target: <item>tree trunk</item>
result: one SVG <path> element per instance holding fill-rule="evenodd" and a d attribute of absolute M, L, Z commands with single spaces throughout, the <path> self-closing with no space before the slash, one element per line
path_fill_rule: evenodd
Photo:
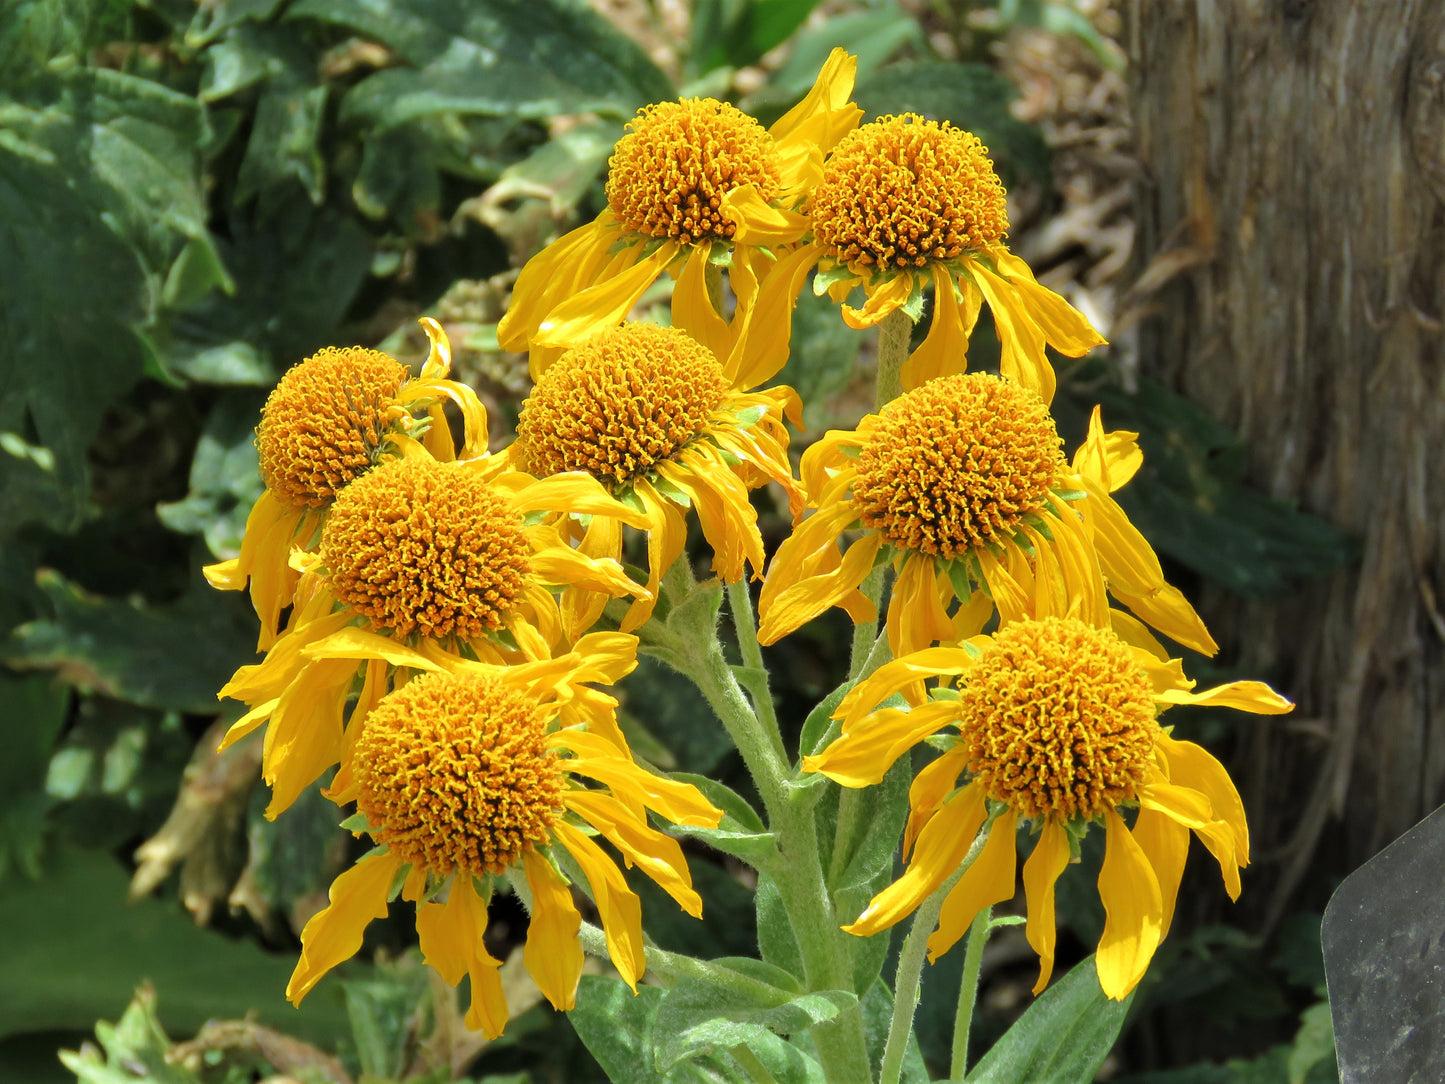
<path fill-rule="evenodd" d="M 1268 929 L 1292 903 L 1322 907 L 1328 886 L 1445 800 L 1445 680 L 1438 667 L 1445 627 L 1436 603 L 1445 589 L 1445 394 L 1445 2 L 1422 0 L 1130 0 L 1129 34 L 1138 152 L 1143 168 L 1138 230 L 1146 282 L 1171 279 L 1155 298 L 1159 313 L 1141 328 L 1141 368 L 1233 425 L 1250 449 L 1253 481 L 1272 494 L 1329 519 L 1362 540 L 1361 558 L 1330 580 L 1307 582 L 1296 596 L 1273 605 L 1206 598 L 1206 620 L 1250 674 L 1266 672 L 1299 703 L 1295 715 L 1259 723 L 1254 743 L 1231 764 L 1250 812 L 1260 870 L 1253 871 L 1251 924 Z"/>

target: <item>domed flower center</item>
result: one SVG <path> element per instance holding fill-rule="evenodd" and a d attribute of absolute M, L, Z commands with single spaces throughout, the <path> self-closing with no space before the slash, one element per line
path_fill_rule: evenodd
<path fill-rule="evenodd" d="M 721 215 L 721 197 L 728 192 L 751 182 L 765 201 L 775 199 L 780 191 L 779 167 L 771 136 L 756 120 L 727 103 L 705 98 L 648 105 L 627 125 L 630 131 L 619 140 L 609 161 L 606 196 L 612 212 L 627 230 L 688 244 L 707 238 L 729 239 L 737 228 Z"/>
<path fill-rule="evenodd" d="M 406 368 L 388 355 L 361 347 L 325 349 L 290 368 L 267 399 L 256 434 L 261 474 L 267 488 L 286 504 L 296 508 L 319 507 L 333 500 L 339 491 L 373 466 L 390 420 L 387 415 L 409 374 Z"/>
<path fill-rule="evenodd" d="M 455 871 L 474 875 L 502 873 L 516 861 L 526 847 L 546 844 L 549 829 L 562 815 L 563 776 L 556 755 L 546 747 L 544 722 L 529 699 L 492 678 L 474 674 L 429 673 L 417 677 L 383 699 L 370 713 L 354 751 L 359 810 L 367 817 L 374 838 L 400 859 L 442 876 Z"/>
<path fill-rule="evenodd" d="M 525 403 L 518 423 L 516 449 L 524 469 L 540 477 L 571 470 L 585 471 L 605 482 L 626 485 L 670 457 L 706 427 L 709 415 L 727 398 L 728 384 L 719 362 L 709 350 L 680 330 L 636 322 L 608 331 L 567 352 L 545 371 Z"/>
<path fill-rule="evenodd" d="M 936 379 L 896 399 L 887 405 L 858 457 L 853 492 L 864 526 L 879 531 L 890 545 L 947 558 L 1011 533 L 1025 515 L 1040 508 L 1054 483 L 1062 460 L 1058 432 L 1041 398 L 1020 386 L 983 372 Z"/>
<path fill-rule="evenodd" d="M 952 260 L 969 251 L 1001 241 L 1008 229 L 1005 192 L 980 141 L 971 133 L 909 113 L 881 118 L 844 135 L 824 165 L 822 182 L 814 189 L 808 209 L 817 239 L 832 258 L 865 277 L 875 270 L 921 268 L 932 262 Z"/>
<path fill-rule="evenodd" d="M 322 534 L 320 558 L 338 600 L 399 636 L 475 638 L 498 628 L 521 591 L 529 568 L 529 549 L 518 513 L 486 483 L 464 469 L 422 458 L 387 461 L 344 490 L 331 510 Z"/>
<path fill-rule="evenodd" d="M 1150 761 L 1159 731 L 1149 682 L 1127 648 L 1111 631 L 1096 629 L 1074 619 L 1053 618 L 1004 625 L 978 664 L 967 672 L 957 700 L 961 737 L 970 755 L 969 770 L 977 774 L 991 798 L 1004 802 L 1027 817 L 1051 817 L 1061 821 L 1093 817 L 1135 796 Z"/>

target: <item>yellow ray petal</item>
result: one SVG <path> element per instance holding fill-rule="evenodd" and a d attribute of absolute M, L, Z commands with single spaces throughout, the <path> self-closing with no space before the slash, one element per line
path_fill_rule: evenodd
<path fill-rule="evenodd" d="M 1230 825 L 1214 815 L 1211 804 L 1204 794 L 1193 789 L 1157 781 L 1138 789 L 1141 808 L 1165 815 L 1196 834 L 1219 863 L 1223 879 L 1231 899 L 1237 899 L 1241 890 L 1239 872 L 1240 866 L 1235 849 L 1235 839 Z"/>
<path fill-rule="evenodd" d="M 552 828 L 553 833 L 578 863 L 587 880 L 601 919 L 610 958 L 625 982 L 636 992 L 636 984 L 645 970 L 645 956 L 642 937 L 640 900 L 627 886 L 622 874 L 613 861 L 585 834 L 563 821 L 558 821 Z"/>
<path fill-rule="evenodd" d="M 999 612 L 1001 621 L 1005 622 L 1032 619 L 1032 595 L 986 546 L 974 549 L 987 588 Z M 1009 547 L 1010 552 L 1018 554 L 1016 547 Z"/>
<path fill-rule="evenodd" d="M 1171 925 L 1188 850 L 1189 830 L 1167 814 L 1146 808 L 1140 810 L 1133 832 L 1134 837 L 1153 869 L 1160 890 L 1162 907 L 1161 938 L 1166 935 Z"/>
<path fill-rule="evenodd" d="M 1027 904 L 1026 938 L 1040 958 L 1040 975 L 1032 991 L 1036 996 L 1047 986 L 1054 965 L 1056 939 L 1055 884 L 1070 860 L 1070 848 L 1066 831 L 1053 820 L 1046 820 L 1034 850 L 1024 866 L 1023 875 Z"/>
<path fill-rule="evenodd" d="M 313 660 L 322 659 L 382 660 L 394 666 L 430 671 L 444 668 L 427 656 L 388 637 L 353 626 L 328 635 L 305 647 L 301 653 L 303 657 Z"/>
<path fill-rule="evenodd" d="M 445 904 L 425 903 L 418 906 L 416 925 L 424 959 L 451 985 L 458 983 L 464 973 L 471 977 L 471 1004 L 465 1018 L 466 1025 L 492 1039 L 499 1037 L 505 1028 L 509 1014 L 498 971 L 501 965 L 485 948 L 484 936 L 488 921 L 487 905 L 476 893 L 470 875 L 458 873 L 451 885 Z"/>
<path fill-rule="evenodd" d="M 327 971 L 353 956 L 361 948 L 363 931 L 372 919 L 386 917 L 390 886 L 402 863 L 391 854 L 379 853 L 365 856 L 330 885 L 328 906 L 309 919 L 301 933 L 301 955 L 288 983 L 286 994 L 288 1000 L 297 1005 Z"/>
<path fill-rule="evenodd" d="M 1100 896 L 1106 910 L 1106 921 L 1096 954 L 1096 966 L 1101 986 L 1106 996 L 1114 1000 L 1123 1000 L 1143 977 L 1162 936 L 1163 907 L 1160 890 L 1152 865 L 1118 814 L 1106 808 L 1104 815 L 1106 826 L 1106 851 L 1098 882 Z"/>
<path fill-rule="evenodd" d="M 569 884 L 550 864 L 545 857 L 528 847 L 522 854 L 524 870 L 533 901 L 524 950 L 524 963 L 539 988 L 556 1010 L 567 1011 L 575 1006 L 577 989 L 584 963 L 584 954 L 578 939 L 581 917 L 573 901 Z"/>
<path fill-rule="evenodd" d="M 1196 693 L 1180 689 L 1169 689 L 1155 695 L 1156 701 L 1171 704 L 1191 704 L 1209 706 L 1227 707 L 1251 713 L 1272 715 L 1289 713 L 1296 706 L 1264 683 L 1256 681 L 1237 681 Z"/>
<path fill-rule="evenodd" d="M 843 730 L 848 731 L 879 704 L 914 682 L 942 675 L 959 675 L 975 665 L 976 659 L 965 650 L 954 647 L 934 647 L 915 652 L 883 664 L 870 676 L 850 690 L 834 711 L 833 718 L 843 719 Z"/>
<path fill-rule="evenodd" d="M 1009 808 L 997 817 L 979 854 L 944 900 L 937 928 L 930 936 L 927 943 L 929 960 L 933 962 L 961 939 L 968 930 L 978 912 L 987 906 L 1012 898 L 1015 892 L 1017 846 L 1016 841 L 1017 813 Z"/>
<path fill-rule="evenodd" d="M 761 621 L 758 636 L 759 642 L 765 646 L 773 643 L 856 590 L 872 568 L 882 543 L 881 535 L 870 533 L 849 547 L 834 571 L 795 583 L 770 600 L 771 604 L 764 614 L 760 600 Z M 777 559 L 782 556 L 781 547 Z"/>
<path fill-rule="evenodd" d="M 857 58 L 842 48 L 835 47 L 825 61 L 809 93 L 770 127 L 769 133 L 783 149 L 796 142 L 805 142 L 815 145 L 825 154 L 848 131 L 855 127 L 864 112 L 849 101 L 856 76 Z"/>
<path fill-rule="evenodd" d="M 680 250 L 676 241 L 666 241 L 652 254 L 621 271 L 560 301 L 542 321 L 534 338 L 536 345 L 559 347 L 574 345 L 623 321 L 645 291 L 658 277 Z"/>
<path fill-rule="evenodd" d="M 689 870 L 680 846 L 676 840 L 648 826 L 644 820 L 615 798 L 599 791 L 573 790 L 564 793 L 564 805 L 597 828 L 623 854 L 629 865 L 637 865 L 691 916 L 701 918 L 703 900 L 693 889 Z"/>
<path fill-rule="evenodd" d="M 965 328 L 965 319 L 954 291 L 954 281 L 948 270 L 941 265 L 935 265 L 932 270 L 935 297 L 932 321 L 926 339 L 909 357 L 902 367 L 900 377 L 903 390 L 910 391 L 935 378 L 965 372 L 967 363 L 966 354 L 972 321 Z M 969 280 L 965 280 L 976 298 L 978 292 Z M 977 304 L 972 315 L 976 318 Z"/>
<path fill-rule="evenodd" d="M 910 863 L 902 876 L 875 896 L 857 920 L 842 929 L 860 936 L 869 936 L 896 923 L 909 914 L 953 872 L 965 856 L 986 816 L 983 788 L 976 782 L 968 785 L 950 799 L 919 833 Z"/>
<path fill-rule="evenodd" d="M 721 211 L 725 219 L 737 225 L 733 240 L 740 244 L 769 247 L 780 247 L 797 243 L 811 228 L 811 221 L 807 216 L 773 206 L 764 200 L 754 184 L 749 183 L 725 192 L 721 198 Z"/>
<path fill-rule="evenodd" d="M 803 757 L 803 771 L 823 774 L 842 785 L 854 788 L 878 784 L 895 761 L 925 738 L 957 719 L 957 708 L 952 702 L 940 701 L 909 710 L 889 708 L 878 711 L 843 734 L 818 755 Z"/>
<path fill-rule="evenodd" d="M 913 271 L 902 271 L 883 283 L 870 284 L 866 289 L 866 302 L 860 310 L 844 304 L 842 310 L 844 320 L 849 326 L 859 330 L 873 327 L 907 302 L 913 291 L 915 280 Z"/>
<path fill-rule="evenodd" d="M 547 736 L 549 747 L 570 749 L 580 755 L 562 762 L 565 770 L 601 781 L 621 797 L 634 797 L 642 804 L 677 824 L 717 827 L 722 815 L 693 785 L 650 773 L 625 756 L 602 735 L 570 728 Z"/>
<path fill-rule="evenodd" d="M 1051 403 L 1056 387 L 1056 379 L 1052 367 L 1045 356 L 1045 335 L 1034 320 L 1030 311 L 1012 285 L 992 272 L 978 260 L 970 262 L 969 271 L 990 307 L 1001 346 L 1000 371 L 1002 375 L 1038 393 L 1047 405 Z"/>
<path fill-rule="evenodd" d="M 902 845 L 902 856 L 906 861 L 919 832 L 938 810 L 957 784 L 958 777 L 967 767 L 969 753 L 965 747 L 959 746 L 945 753 L 928 764 L 917 773 L 909 789 L 909 814 Z"/>
<path fill-rule="evenodd" d="M 1081 313 L 1059 295 L 1037 283 L 1030 268 L 1024 260 L 1000 247 L 992 251 L 1002 276 L 1017 292 L 1029 314 L 1055 349 L 1069 357 L 1079 357 L 1095 346 L 1105 345 L 1106 341 Z"/>
<path fill-rule="evenodd" d="M 604 260 L 617 231 L 606 228 L 603 217 L 577 228 L 546 247 L 525 265 L 517 278 L 507 310 L 497 327 L 498 340 L 503 349 L 518 353 L 527 351 L 529 340 L 548 314 L 558 303 L 578 289 L 580 276 L 594 272 L 598 263 Z M 534 379 L 541 373 L 533 372 Z"/>
<path fill-rule="evenodd" d="M 1248 866 L 1250 859 L 1250 841 L 1245 811 L 1238 792 L 1224 767 L 1213 755 L 1197 744 L 1161 735 L 1157 742 L 1167 758 L 1170 782 L 1201 792 L 1208 798 L 1214 817 L 1230 825 L 1235 838 L 1235 851 L 1241 866 Z"/>
<path fill-rule="evenodd" d="M 761 282 L 753 303 L 733 319 L 744 321 L 724 365 L 724 374 L 732 387 L 738 389 L 755 387 L 771 379 L 788 360 L 793 310 L 807 273 L 813 267 L 821 250 L 816 244 L 802 246 L 778 260 Z"/>
<path fill-rule="evenodd" d="M 262 776 L 272 788 L 272 798 L 265 811 L 266 818 L 272 820 L 287 808 L 330 767 L 338 763 L 345 750 L 342 721 L 344 708 L 358 665 L 355 660 L 323 660 L 306 667 L 282 696 L 271 718 L 263 745 Z"/>
<path fill-rule="evenodd" d="M 731 345 L 731 332 L 727 322 L 714 306 L 707 289 L 706 276 L 712 242 L 705 242 L 692 246 L 677 281 L 671 300 L 672 323 L 704 346 L 720 361 L 726 359 Z"/>
<path fill-rule="evenodd" d="M 953 597 L 952 584 L 938 573 L 932 559 L 916 552 L 905 557 L 895 583 L 887 611 L 886 628 L 893 657 L 899 658 L 951 637 L 954 630 L 945 606 L 945 599 Z"/>
<path fill-rule="evenodd" d="M 499 478 L 495 484 L 510 491 L 510 504 L 520 514 L 543 511 L 558 511 L 582 515 L 606 515 L 640 529 L 648 527 L 647 517 L 632 507 L 617 500 L 592 475 L 578 471 L 558 473 L 542 479 L 533 479 L 524 475 Z"/>

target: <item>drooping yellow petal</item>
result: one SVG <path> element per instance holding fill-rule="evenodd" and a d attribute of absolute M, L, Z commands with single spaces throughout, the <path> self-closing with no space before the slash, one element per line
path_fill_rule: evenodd
<path fill-rule="evenodd" d="M 997 817 L 981 850 L 959 881 L 946 896 L 941 910 L 937 928 L 929 937 L 927 944 L 930 963 L 935 961 L 967 933 L 978 912 L 987 906 L 1012 898 L 1015 892 L 1017 813 L 1009 808 Z"/>
<path fill-rule="evenodd" d="M 1096 954 L 1096 966 L 1101 986 L 1106 996 L 1114 1000 L 1123 1000 L 1142 978 L 1162 937 L 1163 906 L 1160 890 L 1152 865 L 1118 814 L 1107 808 L 1103 813 L 1106 825 L 1106 851 L 1098 882 L 1099 893 L 1106 912 L 1106 921 Z"/>
<path fill-rule="evenodd" d="M 820 161 L 846 133 L 856 127 L 863 114 L 861 109 L 849 101 L 856 76 L 857 58 L 841 48 L 834 48 L 822 66 L 813 86 L 805 97 L 771 126 L 769 132 L 784 163 L 782 180 L 785 191 L 816 179 L 804 174 L 795 162 L 801 150 L 816 149 Z"/>
<path fill-rule="evenodd" d="M 1219 863 L 1224 882 L 1231 899 L 1237 899 L 1241 890 L 1239 872 L 1240 866 L 1235 849 L 1235 839 L 1230 824 L 1215 817 L 1209 799 L 1202 793 L 1187 787 L 1156 781 L 1138 789 L 1141 809 L 1163 814 L 1195 833 Z"/>
<path fill-rule="evenodd" d="M 800 247 L 778 260 L 763 279 L 750 306 L 734 317 L 744 321 L 724 365 L 724 375 L 735 389 L 751 388 L 767 382 L 784 366 L 788 359 L 793 310 L 807 273 L 816 262 L 822 249 L 814 243 Z"/>
<path fill-rule="evenodd" d="M 664 497 L 645 479 L 638 479 L 634 484 L 634 493 L 642 502 L 650 517 L 650 525 L 647 529 L 648 579 L 645 586 L 652 598 L 639 597 L 624 616 L 620 624 L 621 632 L 633 632 L 650 618 L 660 591 L 661 578 L 683 552 L 686 543 L 687 521 L 682 509 L 672 501 Z"/>
<path fill-rule="evenodd" d="M 717 827 L 722 815 L 693 785 L 650 773 L 625 756 L 602 735 L 571 728 L 548 734 L 548 746 L 569 749 L 579 755 L 563 762 L 565 770 L 599 780 L 624 799 L 631 796 L 676 824 Z"/>
<path fill-rule="evenodd" d="M 1085 474 L 1109 492 L 1114 492 L 1130 481 L 1142 464 L 1143 456 L 1137 442 L 1138 433 L 1126 431 L 1104 432 L 1100 406 L 1096 405 L 1091 412 L 1087 438 L 1076 451 L 1071 464 L 1075 472 Z"/>
<path fill-rule="evenodd" d="M 543 582 L 556 585 L 578 585 L 605 592 L 613 596 L 628 594 L 641 597 L 648 594 L 645 588 L 631 579 L 617 562 L 609 559 L 595 560 L 569 547 L 553 545 L 546 547 L 530 556 L 531 572 Z"/>
<path fill-rule="evenodd" d="M 648 527 L 647 517 L 634 508 L 619 501 L 608 492 L 594 476 L 581 471 L 568 471 L 537 479 L 521 474 L 512 474 L 500 477 L 492 484 L 509 492 L 511 506 L 521 514 L 546 511 L 559 511 L 580 515 L 606 515 L 640 529 Z"/>
<path fill-rule="evenodd" d="M 568 883 L 543 856 L 530 847 L 522 851 L 523 866 L 532 897 L 532 909 L 524 950 L 524 964 L 538 987 L 556 1010 L 566 1011 L 575 1007 L 577 990 L 584 963 L 584 954 L 578 939 L 581 917 L 573 901 Z"/>
<path fill-rule="evenodd" d="M 983 788 L 975 781 L 965 787 L 945 803 L 919 834 L 908 867 L 900 878 L 877 894 L 857 920 L 842 929 L 855 935 L 868 936 L 892 926 L 912 912 L 956 869 L 966 854 L 986 816 Z"/>
<path fill-rule="evenodd" d="M 558 821 L 552 828 L 553 833 L 577 862 L 586 877 L 603 926 L 609 956 L 623 979 L 636 993 L 636 984 L 645 970 L 645 956 L 642 935 L 640 900 L 627 886 L 622 874 L 613 861 L 585 834 L 563 821 Z"/>
<path fill-rule="evenodd" d="M 874 565 L 882 540 L 881 535 L 870 533 L 851 545 L 833 570 L 792 584 L 770 599 L 765 611 L 760 599 L 761 620 L 758 636 L 760 644 L 768 645 L 793 631 L 824 610 L 841 602 L 844 597 L 856 591 Z M 785 560 L 781 546 L 774 563 Z"/>
<path fill-rule="evenodd" d="M 972 323 L 965 327 L 964 315 L 955 294 L 953 277 L 943 265 L 939 264 L 932 268 L 935 297 L 932 321 L 925 341 L 907 358 L 900 375 L 902 390 L 910 391 L 937 377 L 964 372 L 966 368 L 966 354 Z M 978 292 L 970 280 L 964 280 L 976 298 Z M 974 318 L 978 314 L 974 305 Z"/>
<path fill-rule="evenodd" d="M 944 602 L 954 594 L 946 576 L 940 576 L 932 559 L 920 553 L 909 553 L 904 559 L 893 589 L 887 612 L 886 627 L 891 652 L 896 659 L 927 647 L 935 642 L 950 638 L 954 630 Z"/>
<path fill-rule="evenodd" d="M 1059 295 L 1037 283 L 1030 268 L 1024 260 L 1000 247 L 992 252 L 1003 277 L 1016 291 L 1034 322 L 1040 328 L 1050 345 L 1066 356 L 1079 357 L 1095 346 L 1105 345 L 1106 341 L 1080 312 Z"/>
<path fill-rule="evenodd" d="M 973 552 L 977 556 L 986 586 L 999 612 L 1001 621 L 1005 623 L 1032 618 L 1032 594 L 999 560 L 988 547 L 978 547 Z M 1006 551 L 1019 554 L 1016 547 L 1006 547 Z"/>
<path fill-rule="evenodd" d="M 666 241 L 652 254 L 618 273 L 574 294 L 557 304 L 542 321 L 534 338 L 535 343 L 541 346 L 563 347 L 572 345 L 615 326 L 625 318 L 646 290 L 657 278 L 677 254 L 679 247 L 676 241 Z"/>
<path fill-rule="evenodd" d="M 748 183 L 726 191 L 721 198 L 723 217 L 736 225 L 735 243 L 758 246 L 779 247 L 796 243 L 811 229 L 811 221 L 807 216 L 773 206 L 762 197 L 754 184 Z"/>
<path fill-rule="evenodd" d="M 803 757 L 803 771 L 823 774 L 842 785 L 854 788 L 878 784 L 894 762 L 925 738 L 957 719 L 957 709 L 951 702 L 941 701 L 908 710 L 881 709 L 844 733 L 819 754 Z"/>
<path fill-rule="evenodd" d="M 967 747 L 959 746 L 946 752 L 917 772 L 909 790 L 909 813 L 902 844 L 902 857 L 907 860 L 919 832 L 938 810 L 957 784 L 958 778 L 967 767 L 969 756 Z"/>
<path fill-rule="evenodd" d="M 468 1028 L 480 1031 L 489 1039 L 498 1038 L 504 1031 L 509 1012 L 498 972 L 501 965 L 485 948 L 484 936 L 488 921 L 487 905 L 475 891 L 470 875 L 458 873 L 452 882 L 446 903 L 423 903 L 418 906 L 416 925 L 424 959 L 451 985 L 457 984 L 464 973 L 471 977 L 471 1004 L 465 1018 Z"/>
<path fill-rule="evenodd" d="M 606 226 L 611 217 L 604 214 L 558 239 L 531 259 L 518 275 L 507 310 L 497 327 L 498 340 L 503 349 L 519 353 L 527 351 L 529 341 L 548 314 L 559 302 L 577 291 L 581 281 L 588 281 L 608 256 L 607 251 L 617 231 Z M 532 372 L 534 380 L 541 373 Z"/>
<path fill-rule="evenodd" d="M 846 733 L 880 703 L 917 681 L 942 675 L 956 676 L 975 666 L 975 658 L 966 651 L 955 647 L 936 647 L 915 652 L 883 664 L 873 674 L 850 690 L 833 713 L 833 718 L 843 719 L 843 728 Z"/>
<path fill-rule="evenodd" d="M 266 818 L 272 820 L 287 808 L 330 767 L 338 763 L 345 749 L 342 733 L 343 710 L 357 667 L 356 660 L 324 660 L 306 666 L 283 694 L 271 718 L 263 744 L 262 775 L 274 792 L 265 812 Z"/>
<path fill-rule="evenodd" d="M 728 323 L 714 306 L 705 283 L 712 242 L 706 241 L 692 246 L 677 281 L 671 300 L 672 324 L 706 347 L 720 361 L 727 357 L 731 344 L 731 333 Z"/>
<path fill-rule="evenodd" d="M 648 826 L 643 818 L 635 814 L 616 798 L 599 791 L 571 790 L 563 795 L 564 805 L 594 826 L 623 854 L 629 865 L 636 865 L 661 887 L 692 917 L 701 918 L 703 900 L 692 887 L 690 872 L 680 846 L 676 840 Z"/>
<path fill-rule="evenodd" d="M 1140 811 L 1133 830 L 1134 837 L 1153 869 L 1160 891 L 1162 905 L 1161 938 L 1167 934 L 1171 925 L 1188 850 L 1189 830 L 1167 814 L 1145 808 Z"/>
<path fill-rule="evenodd" d="M 1157 661 L 1167 665 L 1170 661 L 1167 651 L 1152 634 L 1144 624 L 1132 615 L 1116 609 L 1111 608 L 1108 615 L 1110 628 L 1122 640 L 1129 645 L 1143 650 Z M 1174 687 L 1172 683 L 1155 688 Z"/>
<path fill-rule="evenodd" d="M 1056 387 L 1056 379 L 1052 367 L 1045 356 L 1045 335 L 1012 285 L 992 272 L 979 261 L 970 262 L 969 271 L 991 309 L 1001 347 L 1000 371 L 1003 376 L 1037 392 L 1047 405 L 1051 403 Z"/>
<path fill-rule="evenodd" d="M 442 669 L 440 665 L 424 654 L 390 638 L 352 625 L 318 640 L 302 649 L 301 654 L 308 659 L 349 659 L 354 660 L 375 659 L 382 660 L 394 666 L 430 671 Z"/>
<path fill-rule="evenodd" d="M 1158 744 L 1168 762 L 1169 778 L 1171 782 L 1200 792 L 1208 798 L 1215 817 L 1231 826 L 1235 839 L 1235 851 L 1241 866 L 1248 866 L 1250 859 L 1250 843 L 1245 811 L 1238 792 L 1224 767 L 1213 755 L 1197 744 L 1160 735 Z"/>
<path fill-rule="evenodd" d="M 363 931 L 372 919 L 385 917 L 391 884 L 401 866 L 400 860 L 389 854 L 381 853 L 365 856 L 333 882 L 330 888 L 328 906 L 309 919 L 301 933 L 302 948 L 300 958 L 287 985 L 286 998 L 297 1005 L 327 971 L 355 955 L 362 945 Z"/>
<path fill-rule="evenodd" d="M 873 327 L 907 302 L 914 289 L 915 279 L 913 271 L 902 271 L 883 283 L 870 284 L 867 288 L 865 305 L 860 310 L 844 304 L 842 310 L 844 320 L 849 326 L 860 330 Z"/>
<path fill-rule="evenodd" d="M 218 699 L 235 699 L 247 703 L 279 697 L 299 671 L 308 661 L 302 653 L 305 648 L 354 620 L 354 614 L 342 611 L 297 625 L 275 642 L 261 663 L 239 668 L 217 694 Z"/>
<path fill-rule="evenodd" d="M 1055 958 L 1056 932 L 1055 903 L 1055 884 L 1069 862 L 1070 850 L 1067 833 L 1062 826 L 1050 819 L 1045 821 L 1038 842 L 1024 866 L 1023 875 L 1027 904 L 1026 938 L 1040 958 L 1040 975 L 1032 991 L 1036 996 L 1046 987 L 1051 976 Z"/>
<path fill-rule="evenodd" d="M 737 582 L 746 576 L 745 562 L 751 564 L 757 577 L 761 577 L 765 558 L 756 512 L 749 499 L 747 487 L 720 459 L 710 464 L 703 452 L 689 448 L 682 451 L 674 462 L 662 461 L 657 464 L 658 476 L 688 495 L 692 501 L 705 537 L 714 550 L 712 568 L 725 583 Z"/>

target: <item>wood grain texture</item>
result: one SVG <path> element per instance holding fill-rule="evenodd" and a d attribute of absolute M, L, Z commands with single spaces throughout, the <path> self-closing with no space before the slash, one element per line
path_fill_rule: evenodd
<path fill-rule="evenodd" d="M 1302 884 L 1321 885 L 1351 869 L 1445 800 L 1445 683 L 1439 671 L 1445 628 L 1439 606 L 1445 590 L 1445 10 L 1436 0 L 1130 0 L 1129 34 L 1138 151 L 1147 178 L 1140 192 L 1140 267 L 1192 248 L 1203 257 L 1159 291 L 1159 313 L 1141 329 L 1142 369 L 1200 403 L 1238 431 L 1250 449 L 1253 480 L 1270 493 L 1326 517 L 1362 539 L 1361 559 L 1329 581 L 1308 583 L 1296 597 L 1268 605 L 1210 596 L 1205 615 L 1219 640 L 1252 673 L 1267 673 L 1300 704 L 1296 716 L 1258 724 L 1253 742 L 1231 764 L 1251 813 L 1259 868 L 1250 872 L 1251 924 L 1270 927 L 1298 898 Z"/>

